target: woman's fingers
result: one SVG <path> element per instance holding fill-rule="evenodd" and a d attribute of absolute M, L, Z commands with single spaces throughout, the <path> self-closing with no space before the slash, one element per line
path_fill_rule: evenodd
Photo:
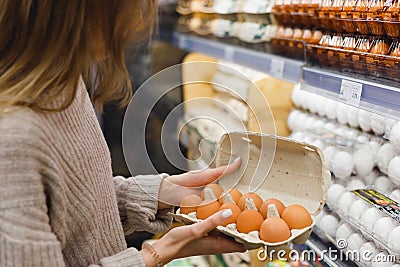
<path fill-rule="evenodd" d="M 207 233 L 214 229 L 232 215 L 232 211 L 228 209 L 216 213 L 205 220 L 194 224 L 175 228 L 170 231 L 163 237 L 152 245 L 156 250 L 164 262 L 168 262 L 175 258 L 193 255 L 198 255 L 213 254 L 225 252 L 229 252 L 244 251 L 244 247 L 230 239 L 226 239 L 220 236 L 207 236 Z"/>
<path fill-rule="evenodd" d="M 241 164 L 241 157 L 237 157 L 231 164 L 211 169 L 207 169 L 200 171 L 187 172 L 181 175 L 175 176 L 171 180 L 171 182 L 177 185 L 185 187 L 198 187 L 206 185 L 213 182 L 219 178 L 223 175 L 229 174 L 235 171 Z"/>

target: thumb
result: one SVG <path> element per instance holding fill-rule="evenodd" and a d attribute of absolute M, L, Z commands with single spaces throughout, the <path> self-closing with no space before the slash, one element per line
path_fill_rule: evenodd
<path fill-rule="evenodd" d="M 193 227 L 192 232 L 193 230 L 193 239 L 197 239 L 202 237 L 215 228 L 224 222 L 224 221 L 232 216 L 232 210 L 228 209 L 227 209 L 220 211 L 212 215 L 206 219 L 198 223 L 193 224 L 191 227 Z"/>

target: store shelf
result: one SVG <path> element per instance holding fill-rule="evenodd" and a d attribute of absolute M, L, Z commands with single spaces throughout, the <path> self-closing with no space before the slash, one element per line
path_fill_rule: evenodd
<path fill-rule="evenodd" d="M 343 256 L 341 257 L 341 252 L 332 244 L 328 242 L 324 242 L 314 234 L 312 234 L 308 240 L 306 242 L 306 246 L 310 249 L 314 251 L 320 258 L 321 262 L 322 261 L 331 267 L 357 267 L 357 266 L 354 262 L 341 260 L 341 258 L 344 258 Z"/>
<path fill-rule="evenodd" d="M 400 116 L 400 89 L 392 86 L 364 79 L 336 73 L 314 68 L 304 67 L 303 70 L 303 74 L 302 89 L 323 96 L 357 107 L 389 117 L 399 120 Z"/>
<path fill-rule="evenodd" d="M 310 67 L 306 67 L 304 62 L 290 59 L 221 42 L 212 39 L 174 32 L 174 44 L 180 48 L 189 51 L 198 52 L 257 70 L 277 78 L 296 83 L 301 81 L 303 90 L 320 95 L 342 102 L 395 119 L 400 119 L 400 88 L 391 85 L 390 81 L 375 81 L 357 76 L 332 72 L 322 69 Z"/>
<path fill-rule="evenodd" d="M 277 78 L 296 83 L 299 82 L 302 76 L 302 70 L 303 62 L 282 57 L 237 46 L 232 45 L 201 37 L 178 33 L 174 33 L 174 41 L 175 45 L 182 49 L 194 52 L 198 52 L 220 59 L 224 60 L 257 70 Z"/>

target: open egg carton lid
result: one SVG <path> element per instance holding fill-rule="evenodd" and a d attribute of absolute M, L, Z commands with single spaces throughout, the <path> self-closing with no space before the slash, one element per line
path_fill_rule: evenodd
<path fill-rule="evenodd" d="M 260 195 L 264 200 L 268 198 L 276 198 L 280 200 L 287 206 L 294 204 L 299 204 L 306 208 L 313 218 L 313 224 L 305 228 L 291 231 L 291 237 L 283 242 L 275 243 L 268 243 L 252 235 L 240 233 L 230 227 L 218 226 L 217 230 L 244 244 L 249 249 L 254 249 L 262 246 L 288 248 L 291 243 L 304 243 L 310 235 L 315 222 L 315 216 L 322 210 L 325 203 L 327 190 L 331 184 L 330 174 L 323 153 L 316 147 L 278 136 L 247 132 L 232 132 L 224 135 L 220 140 L 215 161 L 216 167 L 228 164 L 240 156 L 242 160 L 240 168 L 231 174 L 225 175 L 219 179 L 218 183 L 225 189 L 235 188 L 242 192 L 254 192 Z M 189 215 L 181 214 L 171 214 L 178 222 L 193 223 L 200 221 Z"/>

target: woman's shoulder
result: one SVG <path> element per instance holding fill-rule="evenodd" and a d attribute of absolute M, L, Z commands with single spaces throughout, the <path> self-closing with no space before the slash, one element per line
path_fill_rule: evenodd
<path fill-rule="evenodd" d="M 41 120 L 41 115 L 28 108 L 22 107 L 13 107 L 0 114 L 0 127 L 1 139 L 6 142 L 12 142 L 13 140 L 18 143 L 35 141 L 40 136 L 43 131 L 43 124 Z"/>

